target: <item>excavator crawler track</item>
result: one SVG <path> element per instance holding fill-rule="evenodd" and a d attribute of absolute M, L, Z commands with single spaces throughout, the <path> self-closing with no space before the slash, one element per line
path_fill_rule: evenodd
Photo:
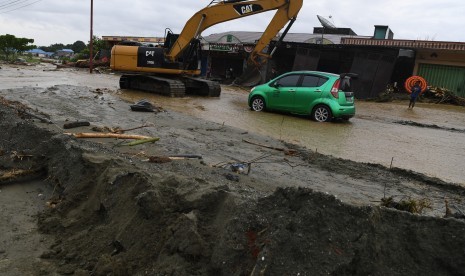
<path fill-rule="evenodd" d="M 120 88 L 124 89 L 128 89 L 141 90 L 163 95 L 171 97 L 181 97 L 185 96 L 185 86 L 183 82 L 179 80 L 147 75 L 131 75 L 127 74 L 120 77 Z"/>
<path fill-rule="evenodd" d="M 182 97 L 187 94 L 194 95 L 215 97 L 219 97 L 221 93 L 221 88 L 218 82 L 192 77 L 185 77 L 169 78 L 150 75 L 132 74 L 125 74 L 120 77 L 120 89 L 128 89 L 141 90 L 150 92 L 171 97 Z"/>
<path fill-rule="evenodd" d="M 199 78 L 191 77 L 184 77 L 184 81 L 183 81 L 186 86 L 186 94 L 190 94 L 213 97 L 219 97 L 221 93 L 221 88 L 219 83 L 214 81 Z"/>

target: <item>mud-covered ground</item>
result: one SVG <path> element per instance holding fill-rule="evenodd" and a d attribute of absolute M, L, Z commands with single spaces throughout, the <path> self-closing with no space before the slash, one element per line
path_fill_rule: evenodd
<path fill-rule="evenodd" d="M 81 86 L 60 85 L 28 87 L 0 91 L 0 170 L 4 179 L 0 184 L 0 204 L 2 211 L 0 229 L 0 275 L 336 275 L 465 275 L 465 222 L 458 218 L 465 208 L 463 187 L 414 172 L 334 158 L 257 134 L 187 116 L 168 110 L 157 113 L 134 112 L 129 109 L 129 103 L 119 99 L 111 89 L 98 89 Z M 144 126 L 124 133 L 161 138 L 158 142 L 131 146 L 121 146 L 126 140 L 107 138 L 75 138 L 65 133 L 92 132 L 103 127 L 129 129 Z M 392 197 L 395 202 L 409 201 L 411 209 L 425 207 L 419 215 L 380 206 L 382 198 Z M 199 154 L 203 159 L 177 159 L 168 161 L 166 155 Z M 250 164 L 250 174 L 234 172 L 230 164 Z M 74 121 L 88 121 L 91 125 L 64 130 L 62 125 Z M 25 174 L 12 178 L 4 178 L 14 170 Z M 37 117 L 51 121 L 42 123 Z M 451 208 L 446 210 L 445 199 Z"/>

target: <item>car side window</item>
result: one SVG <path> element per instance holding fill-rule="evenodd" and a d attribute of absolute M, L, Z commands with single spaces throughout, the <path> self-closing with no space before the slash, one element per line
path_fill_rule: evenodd
<path fill-rule="evenodd" d="M 276 81 L 276 84 L 280 87 L 297 87 L 298 82 L 300 78 L 300 75 L 288 75 Z"/>
<path fill-rule="evenodd" d="M 323 85 L 328 79 L 323 77 L 316 76 L 310 75 L 305 75 L 302 82 L 301 86 L 304 87 L 319 87 Z"/>

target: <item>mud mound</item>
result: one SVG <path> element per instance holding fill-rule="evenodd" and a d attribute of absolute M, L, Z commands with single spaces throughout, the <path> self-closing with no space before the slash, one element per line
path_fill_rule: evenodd
<path fill-rule="evenodd" d="M 27 152 L 34 158 L 16 163 L 11 161 L 7 153 L 0 156 L 3 168 L 33 167 L 44 169 L 49 184 L 54 187 L 53 206 L 41 215 L 39 221 L 40 231 L 56 237 L 51 249 L 41 255 L 43 263 L 36 266 L 41 274 L 92 275 L 319 275 L 323 274 L 344 275 L 464 275 L 465 222 L 458 220 L 418 216 L 389 209 L 373 207 L 358 207 L 343 203 L 335 197 L 306 188 L 279 188 L 271 194 L 259 193 L 252 188 L 261 180 L 242 177 L 239 183 L 227 180 L 222 169 L 208 167 L 197 161 L 156 164 L 140 163 L 103 146 L 47 131 L 17 117 L 12 109 L 0 106 L 1 121 L 0 146 L 3 152 Z M 55 268 L 44 265 L 51 262 Z"/>

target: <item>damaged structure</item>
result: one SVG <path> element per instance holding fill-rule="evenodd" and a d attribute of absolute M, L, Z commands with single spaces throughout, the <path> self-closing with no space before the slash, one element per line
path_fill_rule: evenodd
<path fill-rule="evenodd" d="M 462 96 L 465 95 L 465 43 L 415 40 L 396 40 L 392 31 L 388 26 L 376 25 L 373 36 L 359 36 L 349 28 L 325 29 L 316 27 L 312 34 L 306 33 L 289 33 L 262 72 L 262 82 L 269 80 L 271 76 L 271 68 L 278 68 L 278 74 L 296 70 L 314 70 L 335 73 L 353 72 L 359 74 L 359 79 L 353 83 L 358 92 L 356 97 L 362 99 L 377 97 L 381 93 L 385 91 L 387 85 L 391 85 L 402 91 L 405 79 L 413 75 L 420 75 L 427 79 L 430 85 L 444 87 Z M 247 50 L 253 47 L 261 32 L 225 32 L 204 37 L 203 49 L 205 54 L 203 65 L 203 73 L 208 77 L 227 80 L 241 74 L 247 58 Z M 270 43 L 272 49 L 278 38 Z"/>
<path fill-rule="evenodd" d="M 386 90 L 387 86 L 391 86 L 395 89 L 402 91 L 405 80 L 412 75 L 419 75 L 425 78 L 431 86 L 445 88 L 453 92 L 458 96 L 465 97 L 465 43 L 419 40 L 394 39 L 394 32 L 387 25 L 376 25 L 372 36 L 359 36 L 350 28 L 329 28 L 315 27 L 312 33 L 288 33 L 282 42 L 278 44 L 279 36 L 271 41 L 268 50 L 278 46 L 273 56 L 261 69 L 261 83 L 268 81 L 271 77 L 272 68 L 277 68 L 278 74 L 298 70 L 312 70 L 336 73 L 343 73 L 348 72 L 357 73 L 359 77 L 353 84 L 357 92 L 356 97 L 360 99 L 374 98 Z M 201 75 L 206 78 L 220 81 L 225 84 L 230 84 L 245 71 L 247 60 L 263 32 L 231 31 L 222 33 L 212 34 L 202 38 Z M 164 38 L 132 37 L 104 36 L 103 39 L 111 45 L 130 40 L 154 46 L 163 44 Z"/>

